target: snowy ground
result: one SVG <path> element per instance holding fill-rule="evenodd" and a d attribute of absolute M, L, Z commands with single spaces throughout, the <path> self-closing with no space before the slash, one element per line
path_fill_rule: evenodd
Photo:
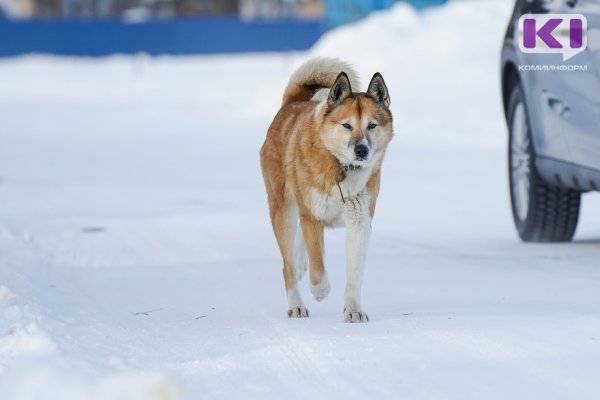
<path fill-rule="evenodd" d="M 501 112 L 498 77 L 499 46 L 511 3 L 500 0 L 452 4 L 419 16 L 403 6 L 327 35 L 310 53 L 181 58 L 118 57 L 96 60 L 25 57 L 0 62 L 0 399 L 84 400 L 345 398 L 428 399 L 594 399 L 600 389 L 600 327 L 598 285 L 600 281 L 600 196 L 587 194 L 575 243 L 558 245 L 524 245 L 516 238 L 509 210 L 504 146 L 505 128 Z M 380 69 L 390 86 L 396 133 L 384 166 L 383 187 L 376 215 L 363 296 L 370 324 L 352 325 L 342 323 L 342 293 L 345 269 L 343 231 L 328 231 L 326 260 L 333 291 L 327 300 L 317 304 L 303 285 L 311 319 L 287 319 L 280 260 L 270 227 L 257 154 L 289 73 L 310 55 L 336 55 L 355 63 L 365 80 Z"/>

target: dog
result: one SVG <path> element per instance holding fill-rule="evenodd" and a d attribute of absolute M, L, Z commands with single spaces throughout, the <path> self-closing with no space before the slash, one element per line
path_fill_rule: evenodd
<path fill-rule="evenodd" d="M 358 75 L 348 63 L 333 58 L 316 58 L 306 62 L 292 74 L 283 95 L 283 102 L 268 130 L 265 141 L 260 151 L 261 168 L 267 193 L 271 222 L 283 260 L 283 272 L 288 304 L 287 316 L 308 318 L 309 314 L 297 286 L 307 269 L 307 255 L 309 263 L 310 290 L 317 301 L 323 300 L 330 292 L 330 285 L 323 261 L 324 253 L 324 227 L 346 226 L 347 278 L 344 297 L 344 322 L 366 322 L 370 319 L 361 306 L 361 289 L 372 220 L 380 187 L 381 166 L 387 147 L 393 136 L 392 117 L 388 90 L 381 73 L 374 73 L 366 92 L 352 92 L 359 84 Z"/>

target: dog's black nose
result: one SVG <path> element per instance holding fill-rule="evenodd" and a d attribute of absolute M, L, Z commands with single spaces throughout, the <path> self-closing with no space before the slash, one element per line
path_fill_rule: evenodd
<path fill-rule="evenodd" d="M 369 150 L 369 149 L 366 145 L 362 144 L 359 144 L 355 146 L 355 153 L 358 159 L 364 159 L 367 157 Z"/>

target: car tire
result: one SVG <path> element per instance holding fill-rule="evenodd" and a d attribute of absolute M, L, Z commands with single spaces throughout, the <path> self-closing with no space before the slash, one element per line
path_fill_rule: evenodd
<path fill-rule="evenodd" d="M 579 214 L 581 195 L 580 191 L 560 187 L 546 183 L 538 173 L 535 166 L 536 157 L 532 139 L 528 115 L 520 85 L 516 84 L 511 93 L 508 109 L 509 147 L 508 145 L 510 194 L 513 217 L 520 238 L 526 242 L 566 242 L 572 239 L 576 229 Z"/>

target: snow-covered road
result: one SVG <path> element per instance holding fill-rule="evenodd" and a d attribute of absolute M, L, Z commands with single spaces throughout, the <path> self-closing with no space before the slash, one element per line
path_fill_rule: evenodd
<path fill-rule="evenodd" d="M 586 195 L 576 240 L 568 245 L 523 245 L 515 236 L 508 201 L 503 123 L 498 89 L 498 47 L 510 5 L 491 0 L 468 4 L 456 3 L 418 17 L 404 6 L 326 36 L 310 54 L 287 54 L 177 58 L 114 57 L 100 61 L 29 57 L 0 61 L 0 399 L 128 399 L 396 399 L 595 399 L 600 391 L 600 225 L 600 195 Z M 342 56 L 357 65 L 365 80 L 378 68 L 389 83 L 397 132 L 386 159 L 362 298 L 372 322 L 358 325 L 344 324 L 341 311 L 345 268 L 343 231 L 327 231 L 326 262 L 332 285 L 330 297 L 318 304 L 302 283 L 310 319 L 288 319 L 279 255 L 270 227 L 257 154 L 289 73 L 310 55 Z M 448 40 L 443 66 L 432 52 L 408 58 L 420 43 L 429 43 L 442 31 Z M 481 27 L 462 24 L 473 8 L 490 33 L 478 35 L 478 47 L 465 49 L 462 43 Z M 398 52 L 381 56 L 383 46 L 356 37 L 380 38 L 382 29 L 388 33 L 387 45 L 397 43 Z"/>

